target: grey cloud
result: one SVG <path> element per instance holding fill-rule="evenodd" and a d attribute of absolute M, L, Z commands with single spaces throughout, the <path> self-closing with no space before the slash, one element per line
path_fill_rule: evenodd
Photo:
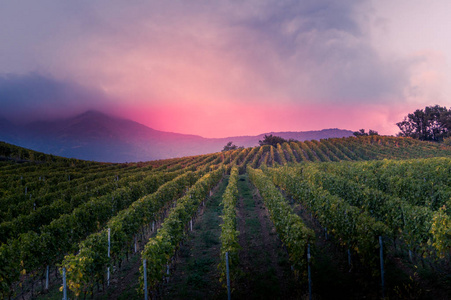
<path fill-rule="evenodd" d="M 74 82 L 57 80 L 37 73 L 31 73 L 26 75 L 15 75 L 11 74 L 0 76 L 0 116 L 16 122 L 24 122 L 42 119 L 52 119 L 76 114 L 91 109 L 99 109 L 102 107 L 108 107 L 110 99 L 100 91 L 78 85 Z"/>
<path fill-rule="evenodd" d="M 128 2 L 99 0 L 70 2 L 46 1 L 48 5 L 29 17 L 14 21 L 14 14 L 2 21 L 3 16 L 8 17 L 6 10 L 0 13 L 0 25 L 14 24 L 11 31 L 0 33 L 0 65 L 4 67 L 0 72 L 25 72 L 39 70 L 62 76 L 72 76 L 83 82 L 83 72 L 92 72 L 84 78 L 96 78 L 98 82 L 108 82 L 110 77 L 121 77 L 120 71 L 100 67 L 92 69 L 78 67 L 89 62 L 119 60 L 130 52 L 151 53 L 170 53 L 174 58 L 181 57 L 190 51 L 192 57 L 206 49 L 229 58 L 232 65 L 244 73 L 242 82 L 229 82 L 227 70 L 217 70 L 218 75 L 224 73 L 223 79 L 226 92 L 234 99 L 270 99 L 289 98 L 293 100 L 334 102 L 378 101 L 395 97 L 402 98 L 409 81 L 411 62 L 380 56 L 371 44 L 371 38 L 366 28 L 367 14 L 371 15 L 372 0 L 294 0 L 204 1 L 134 1 Z M 67 90 L 77 90 L 79 95 L 83 90 L 64 81 L 60 89 L 41 82 L 42 86 L 47 86 L 60 99 L 72 99 Z M 164 72 L 149 72 L 149 81 L 158 81 L 165 76 Z M 28 10 L 37 9 L 42 4 L 28 0 Z M 85 96 L 92 100 L 97 92 L 89 91 Z M 7 9 L 17 11 L 19 4 L 12 4 L 13 8 Z M 202 36 L 205 32 L 212 35 L 212 39 Z M 43 29 L 35 25 L 45 21 Z M 201 68 L 205 60 L 199 59 L 198 64 Z M 10 48 L 7 41 L 14 41 Z M 147 60 L 158 59 L 158 55 Z M 190 46 L 186 49 L 186 40 Z"/>
<path fill-rule="evenodd" d="M 396 97 L 401 98 L 409 83 L 409 71 L 412 61 L 381 57 L 372 46 L 369 34 L 366 30 L 365 14 L 370 14 L 371 8 L 367 1 L 345 1 L 324 0 L 320 1 L 283 1 L 264 6 L 259 10 L 259 14 L 249 18 L 245 17 L 235 24 L 251 31 L 249 36 L 257 47 L 266 47 L 268 51 L 259 51 L 263 53 L 274 53 L 279 63 L 267 66 L 268 81 L 272 82 L 276 72 L 285 80 L 285 88 L 290 91 L 292 98 L 301 98 L 321 100 L 329 102 L 338 101 L 384 101 L 388 98 Z M 250 49 L 246 60 L 258 65 L 266 59 L 257 55 Z"/>

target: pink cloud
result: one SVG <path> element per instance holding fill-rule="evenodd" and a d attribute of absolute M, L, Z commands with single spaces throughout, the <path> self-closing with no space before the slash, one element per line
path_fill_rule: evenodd
<path fill-rule="evenodd" d="M 224 102 L 220 103 L 203 103 L 189 104 L 183 103 L 151 106 L 130 107 L 122 109 L 122 116 L 130 118 L 150 127 L 159 130 L 190 134 L 195 134 L 207 137 L 221 137 L 241 135 L 254 135 L 274 131 L 296 131 L 319 130 L 329 128 L 335 128 L 357 130 L 361 128 L 377 130 L 380 134 L 393 135 L 397 133 L 398 129 L 395 123 L 401 121 L 405 114 L 403 105 L 395 108 L 379 105 L 364 104 L 354 105 L 340 105 L 308 104 L 302 105 L 296 104 L 266 104 L 262 105 Z"/>

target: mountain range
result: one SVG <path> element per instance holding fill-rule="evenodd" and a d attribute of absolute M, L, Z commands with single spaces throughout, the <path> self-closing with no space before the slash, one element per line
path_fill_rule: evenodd
<path fill-rule="evenodd" d="M 36 121 L 20 126 L 0 117 L 0 140 L 20 146 L 50 154 L 87 160 L 110 162 L 122 162 L 145 161 L 220 152 L 230 140 L 237 146 L 250 147 L 258 145 L 258 141 L 263 139 L 265 135 L 273 134 L 287 139 L 308 140 L 352 136 L 353 131 L 337 129 L 326 129 L 318 131 L 292 132 L 273 132 L 265 133 L 255 136 L 240 136 L 221 138 L 206 138 L 196 135 L 180 134 L 155 130 L 134 121 L 115 117 L 96 111 L 88 111 L 80 115 L 70 118 L 48 121 Z"/>

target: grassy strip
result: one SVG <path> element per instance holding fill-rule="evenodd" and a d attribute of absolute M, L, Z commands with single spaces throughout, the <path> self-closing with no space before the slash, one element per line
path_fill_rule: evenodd
<path fill-rule="evenodd" d="M 193 225 L 193 231 L 189 231 L 189 236 L 181 245 L 179 251 L 177 251 L 176 260 L 173 268 L 171 268 L 171 276 L 169 282 L 165 284 L 159 295 L 163 299 L 226 299 L 227 295 L 226 291 L 221 285 L 219 281 L 220 271 L 217 267 L 220 262 L 220 255 L 219 257 L 221 243 L 220 239 L 221 229 L 220 225 L 222 221 L 220 217 L 223 213 L 222 197 L 228 184 L 228 176 L 219 183 L 218 187 L 205 203 L 202 211 L 196 219 Z"/>

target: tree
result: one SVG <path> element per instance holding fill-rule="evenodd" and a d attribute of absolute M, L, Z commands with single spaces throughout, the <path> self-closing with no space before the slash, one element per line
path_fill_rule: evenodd
<path fill-rule="evenodd" d="M 232 141 L 231 141 L 227 143 L 224 147 L 222 151 L 236 150 L 238 147 L 235 145 L 234 145 Z"/>
<path fill-rule="evenodd" d="M 366 133 L 364 129 L 360 129 L 359 131 L 353 132 L 353 135 L 356 136 L 366 136 L 379 135 L 377 131 L 370 129 L 368 133 Z"/>
<path fill-rule="evenodd" d="M 356 136 L 366 136 L 368 135 L 365 131 L 364 129 L 360 129 L 359 131 L 353 132 L 353 135 Z"/>
<path fill-rule="evenodd" d="M 260 146 L 267 145 L 271 145 L 275 147 L 278 145 L 276 144 L 282 144 L 288 141 L 283 138 L 278 136 L 273 136 L 271 133 L 268 137 L 268 135 L 265 135 L 263 140 L 259 140 L 259 144 Z"/>
<path fill-rule="evenodd" d="M 433 106 L 428 106 L 424 109 L 419 109 L 405 117 L 403 121 L 395 124 L 401 129 L 397 136 L 410 137 L 421 140 L 430 141 L 443 141 L 443 139 L 451 135 L 451 109 L 447 111 L 446 107 L 442 107 L 438 105 Z"/>

